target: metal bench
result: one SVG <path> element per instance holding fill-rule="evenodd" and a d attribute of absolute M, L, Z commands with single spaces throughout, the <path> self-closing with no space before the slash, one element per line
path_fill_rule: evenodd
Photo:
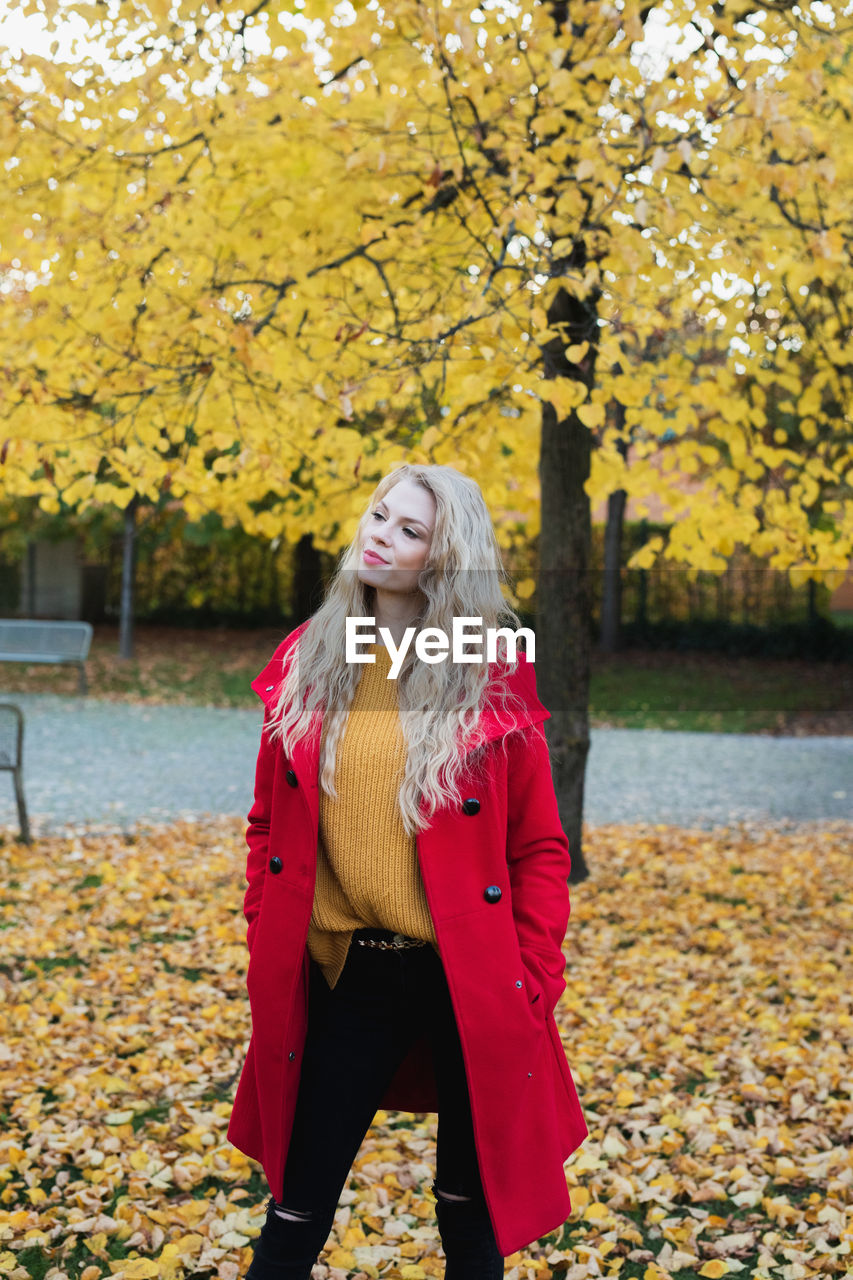
<path fill-rule="evenodd" d="M 92 625 L 86 622 L 0 619 L 0 661 L 54 664 L 73 664 L 79 667 L 79 691 L 85 694 L 87 690 L 85 662 L 88 655 L 92 637 Z"/>
<path fill-rule="evenodd" d="M 27 844 L 31 843 L 30 831 L 23 788 L 22 765 L 23 731 L 24 725 L 23 716 L 19 708 L 14 704 L 0 703 L 0 771 L 8 771 L 13 773 L 14 784 L 20 828 L 20 839 Z"/>

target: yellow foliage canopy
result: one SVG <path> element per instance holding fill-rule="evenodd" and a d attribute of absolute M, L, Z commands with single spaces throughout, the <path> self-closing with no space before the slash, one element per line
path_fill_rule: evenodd
<path fill-rule="evenodd" d="M 199 27 L 190 7 L 142 0 L 117 9 L 73 3 L 49 11 L 57 38 L 73 12 L 87 21 L 94 41 L 71 56 L 6 55 L 7 118 L 0 142 L 7 177 L 2 198 L 3 481 L 6 492 L 37 495 L 48 510 L 171 493 L 194 517 L 215 509 L 264 537 L 313 530 L 332 547 L 353 531 L 353 497 L 400 459 L 446 461 L 474 467 L 517 518 L 534 521 L 542 403 L 585 424 L 595 443 L 589 495 L 601 499 L 618 483 L 635 495 L 660 494 L 681 531 L 664 550 L 702 568 L 744 543 L 777 566 L 841 570 L 853 554 L 851 384 L 853 85 L 847 71 L 852 21 L 844 6 L 752 7 L 677 0 L 666 7 L 668 38 L 661 38 L 660 7 L 572 0 L 562 27 L 546 3 L 470 10 L 406 0 L 391 7 L 314 5 L 308 18 L 222 0 Z M 560 289 L 570 292 L 584 319 L 555 331 L 548 319 Z M 615 444 L 631 442 L 630 466 L 614 473 Z M 560 352 L 557 377 L 545 368 L 544 350 Z M 683 501 L 683 477 L 698 481 L 699 495 Z"/>

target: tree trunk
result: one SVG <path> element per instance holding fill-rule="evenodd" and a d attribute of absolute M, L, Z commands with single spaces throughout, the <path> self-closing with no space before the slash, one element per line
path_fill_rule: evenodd
<path fill-rule="evenodd" d="M 555 789 L 572 859 L 571 880 L 576 883 L 588 875 L 582 844 L 583 803 L 586 759 L 589 751 L 590 620 L 591 616 L 591 507 L 584 485 L 590 473 L 592 442 L 590 432 L 573 413 L 560 422 L 552 405 L 544 403 L 539 466 L 541 497 L 537 633 L 537 678 L 543 701 L 552 716 L 546 724 Z M 549 327 L 568 324 L 569 340 L 555 339 L 545 347 L 545 376 L 583 376 L 586 385 L 592 385 L 594 355 L 588 356 L 583 367 L 567 365 L 564 345 L 589 340 L 591 354 L 595 349 L 595 300 L 590 296 L 580 302 L 560 288 L 548 311 Z"/>
<path fill-rule="evenodd" d="M 619 489 L 609 495 L 604 544 L 604 564 L 600 632 L 600 647 L 602 652 L 613 653 L 621 647 L 620 640 L 622 604 L 622 541 L 627 494 L 624 489 Z M 624 429 L 625 413 L 624 406 L 616 403 L 614 407 L 614 425 Z M 619 439 L 617 448 L 624 459 L 627 455 L 627 442 Z"/>
<path fill-rule="evenodd" d="M 28 540 L 27 545 L 26 598 L 23 604 L 23 617 L 35 617 L 37 591 L 36 576 L 37 572 L 36 545 L 33 540 Z"/>
<path fill-rule="evenodd" d="M 819 619 L 819 615 L 817 607 L 817 584 L 814 578 L 809 578 L 807 586 L 807 618 L 808 626 L 813 629 L 817 626 Z"/>
<path fill-rule="evenodd" d="M 298 625 L 312 615 L 321 602 L 322 594 L 322 572 L 320 554 L 314 546 L 312 536 L 306 533 L 300 539 L 295 548 L 295 568 L 293 593 L 294 625 Z"/>
<path fill-rule="evenodd" d="M 267 572 L 267 581 L 265 606 L 269 618 L 277 617 L 281 610 L 280 595 L 280 583 L 277 558 L 278 548 L 278 542 L 267 544 L 266 562 Z"/>
<path fill-rule="evenodd" d="M 609 495 L 604 547 L 604 562 L 600 638 L 601 652 L 615 653 L 620 647 L 621 609 L 622 596 L 621 581 L 621 550 L 626 494 L 625 490 L 620 489 Z"/>
<path fill-rule="evenodd" d="M 635 620 L 636 624 L 644 631 L 648 624 L 648 571 L 642 568 L 638 573 L 638 585 L 637 608 Z M 648 529 L 647 522 L 644 518 L 641 523 L 640 537 L 640 545 L 644 545 L 648 538 Z"/>
<path fill-rule="evenodd" d="M 134 596 L 134 582 L 136 562 L 136 514 L 139 498 L 133 497 L 125 509 L 123 527 L 123 549 L 119 641 L 119 658 L 130 659 L 134 656 L 134 633 L 133 626 Z"/>

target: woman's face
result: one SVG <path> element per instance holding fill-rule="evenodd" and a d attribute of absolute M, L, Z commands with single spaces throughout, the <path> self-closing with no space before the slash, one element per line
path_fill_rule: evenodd
<path fill-rule="evenodd" d="M 410 594 L 417 590 L 418 575 L 427 563 L 435 521 L 436 505 L 433 495 L 419 484 L 405 478 L 395 485 L 371 508 L 362 532 L 358 573 L 360 581 L 381 590 Z"/>

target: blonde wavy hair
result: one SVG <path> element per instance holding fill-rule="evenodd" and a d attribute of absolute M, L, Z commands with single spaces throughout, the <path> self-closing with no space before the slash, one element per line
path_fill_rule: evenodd
<path fill-rule="evenodd" d="M 520 627 L 520 620 L 503 595 L 501 584 L 507 581 L 489 512 L 478 484 L 450 466 L 403 464 L 384 477 L 375 489 L 352 542 L 343 553 L 322 605 L 314 614 L 291 652 L 269 726 L 270 737 L 280 740 L 288 756 L 299 741 L 316 731 L 315 717 L 323 716 L 319 771 L 319 784 L 329 796 L 337 796 L 334 783 L 336 754 L 362 668 L 345 660 L 345 624 L 347 617 L 374 617 L 374 589 L 358 580 L 365 529 L 376 506 L 396 484 L 408 479 L 432 493 L 437 507 L 429 555 L 417 582 L 423 600 L 415 626 L 438 627 L 450 636 L 454 616 L 481 617 L 485 628 Z M 506 677 L 516 666 L 509 663 L 503 637 L 499 637 L 498 663 L 424 663 L 417 658 L 411 644 L 397 678 L 400 723 L 407 749 L 406 767 L 397 798 L 407 833 L 425 829 L 439 806 L 460 801 L 459 784 L 466 759 L 483 741 L 477 725 L 487 702 L 498 709 L 509 732 L 518 725 L 518 713 L 525 704 L 507 688 Z"/>

